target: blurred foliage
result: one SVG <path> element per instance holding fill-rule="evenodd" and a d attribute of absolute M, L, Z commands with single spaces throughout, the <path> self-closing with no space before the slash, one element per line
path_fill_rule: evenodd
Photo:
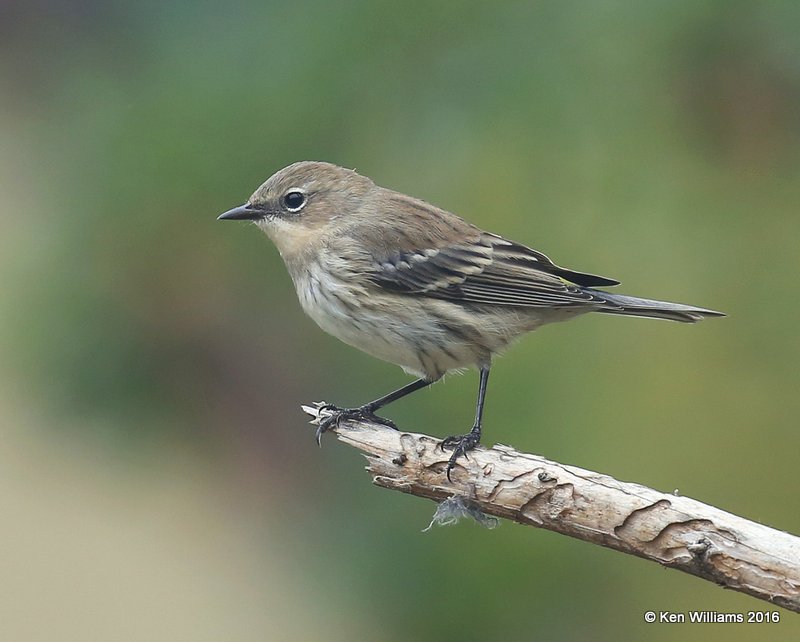
<path fill-rule="evenodd" d="M 800 532 L 796 487 L 800 299 L 795 274 L 800 248 L 800 5 L 787 1 L 541 2 L 117 2 L 37 0 L 0 7 L 0 114 L 5 290 L 0 345 L 17 397 L 39 407 L 48 429 L 106 443 L 124 458 L 165 448 L 193 453 L 208 467 L 222 467 L 243 494 L 278 498 L 286 513 L 262 526 L 288 535 L 299 582 L 322 595 L 341 593 L 355 620 L 368 613 L 377 639 L 703 639 L 718 629 L 730 639 L 752 639 L 748 627 L 645 627 L 645 609 L 743 611 L 767 605 L 602 549 L 509 525 L 491 532 L 465 526 L 419 535 L 434 507 L 418 500 L 371 489 L 356 455 L 334 445 L 318 453 L 297 406 L 316 399 L 359 404 L 406 382 L 402 373 L 339 344 L 303 317 L 278 254 L 255 229 L 215 222 L 216 214 L 242 202 L 269 174 L 297 159 L 321 159 L 356 168 L 380 184 L 430 200 L 483 226 L 543 250 L 563 265 L 622 279 L 624 292 L 724 309 L 731 317 L 694 326 L 594 317 L 542 330 L 513 348 L 494 368 L 486 412 L 486 443 L 497 441 L 699 499 L 787 530 Z M 477 377 L 469 373 L 402 402 L 387 413 L 404 426 L 445 436 L 470 422 Z M 785 612 L 782 624 L 758 632 L 788 638 L 800 628 Z M 326 617 L 309 603 L 309 617 Z"/>

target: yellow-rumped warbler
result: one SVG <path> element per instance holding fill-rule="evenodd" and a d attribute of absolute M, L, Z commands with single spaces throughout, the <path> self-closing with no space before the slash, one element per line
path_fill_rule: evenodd
<path fill-rule="evenodd" d="M 253 220 L 275 243 L 289 271 L 303 309 L 324 331 L 378 358 L 398 365 L 419 379 L 359 408 L 343 409 L 328 405 L 331 414 L 318 425 L 317 438 L 341 418 L 368 418 L 393 427 L 392 422 L 373 415 L 377 409 L 439 380 L 447 371 L 475 365 L 481 373 L 475 421 L 470 433 L 445 438 L 441 448 L 453 448 L 447 469 L 448 479 L 458 457 L 479 444 L 483 406 L 492 357 L 521 335 L 549 322 L 569 320 L 588 311 L 691 322 L 724 314 L 703 308 L 609 293 L 594 287 L 618 285 L 615 280 L 561 268 L 540 252 L 482 230 L 459 217 L 420 200 L 381 187 L 356 172 L 327 163 L 303 161 L 280 170 L 259 187 L 246 204 L 223 213 L 219 220 Z"/>

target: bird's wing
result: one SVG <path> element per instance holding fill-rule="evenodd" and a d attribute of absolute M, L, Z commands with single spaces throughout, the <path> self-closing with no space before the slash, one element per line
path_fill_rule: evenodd
<path fill-rule="evenodd" d="M 591 304 L 594 300 L 602 304 L 601 299 L 580 287 L 617 285 L 617 281 L 598 276 L 570 271 L 555 265 L 546 255 L 498 236 L 472 229 L 476 232 L 458 242 L 440 244 L 436 247 L 395 252 L 377 261 L 369 277 L 377 286 L 399 292 L 415 293 L 436 298 L 470 303 L 527 307 L 560 307 Z"/>

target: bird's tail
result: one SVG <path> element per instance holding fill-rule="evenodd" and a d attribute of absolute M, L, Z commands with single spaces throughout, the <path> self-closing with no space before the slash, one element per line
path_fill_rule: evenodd
<path fill-rule="evenodd" d="M 687 323 L 694 323 L 705 318 L 726 316 L 725 314 L 717 311 L 675 303 L 621 295 L 586 288 L 584 289 L 610 305 L 596 310 L 603 313 L 672 320 Z"/>

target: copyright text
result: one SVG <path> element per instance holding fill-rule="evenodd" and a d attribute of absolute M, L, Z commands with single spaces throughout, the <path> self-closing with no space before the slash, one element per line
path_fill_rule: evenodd
<path fill-rule="evenodd" d="M 684 612 L 662 611 L 651 611 L 644 612 L 644 621 L 648 623 L 742 623 L 756 624 L 780 622 L 780 611 L 775 611 L 722 612 L 718 611 L 688 611 Z"/>

